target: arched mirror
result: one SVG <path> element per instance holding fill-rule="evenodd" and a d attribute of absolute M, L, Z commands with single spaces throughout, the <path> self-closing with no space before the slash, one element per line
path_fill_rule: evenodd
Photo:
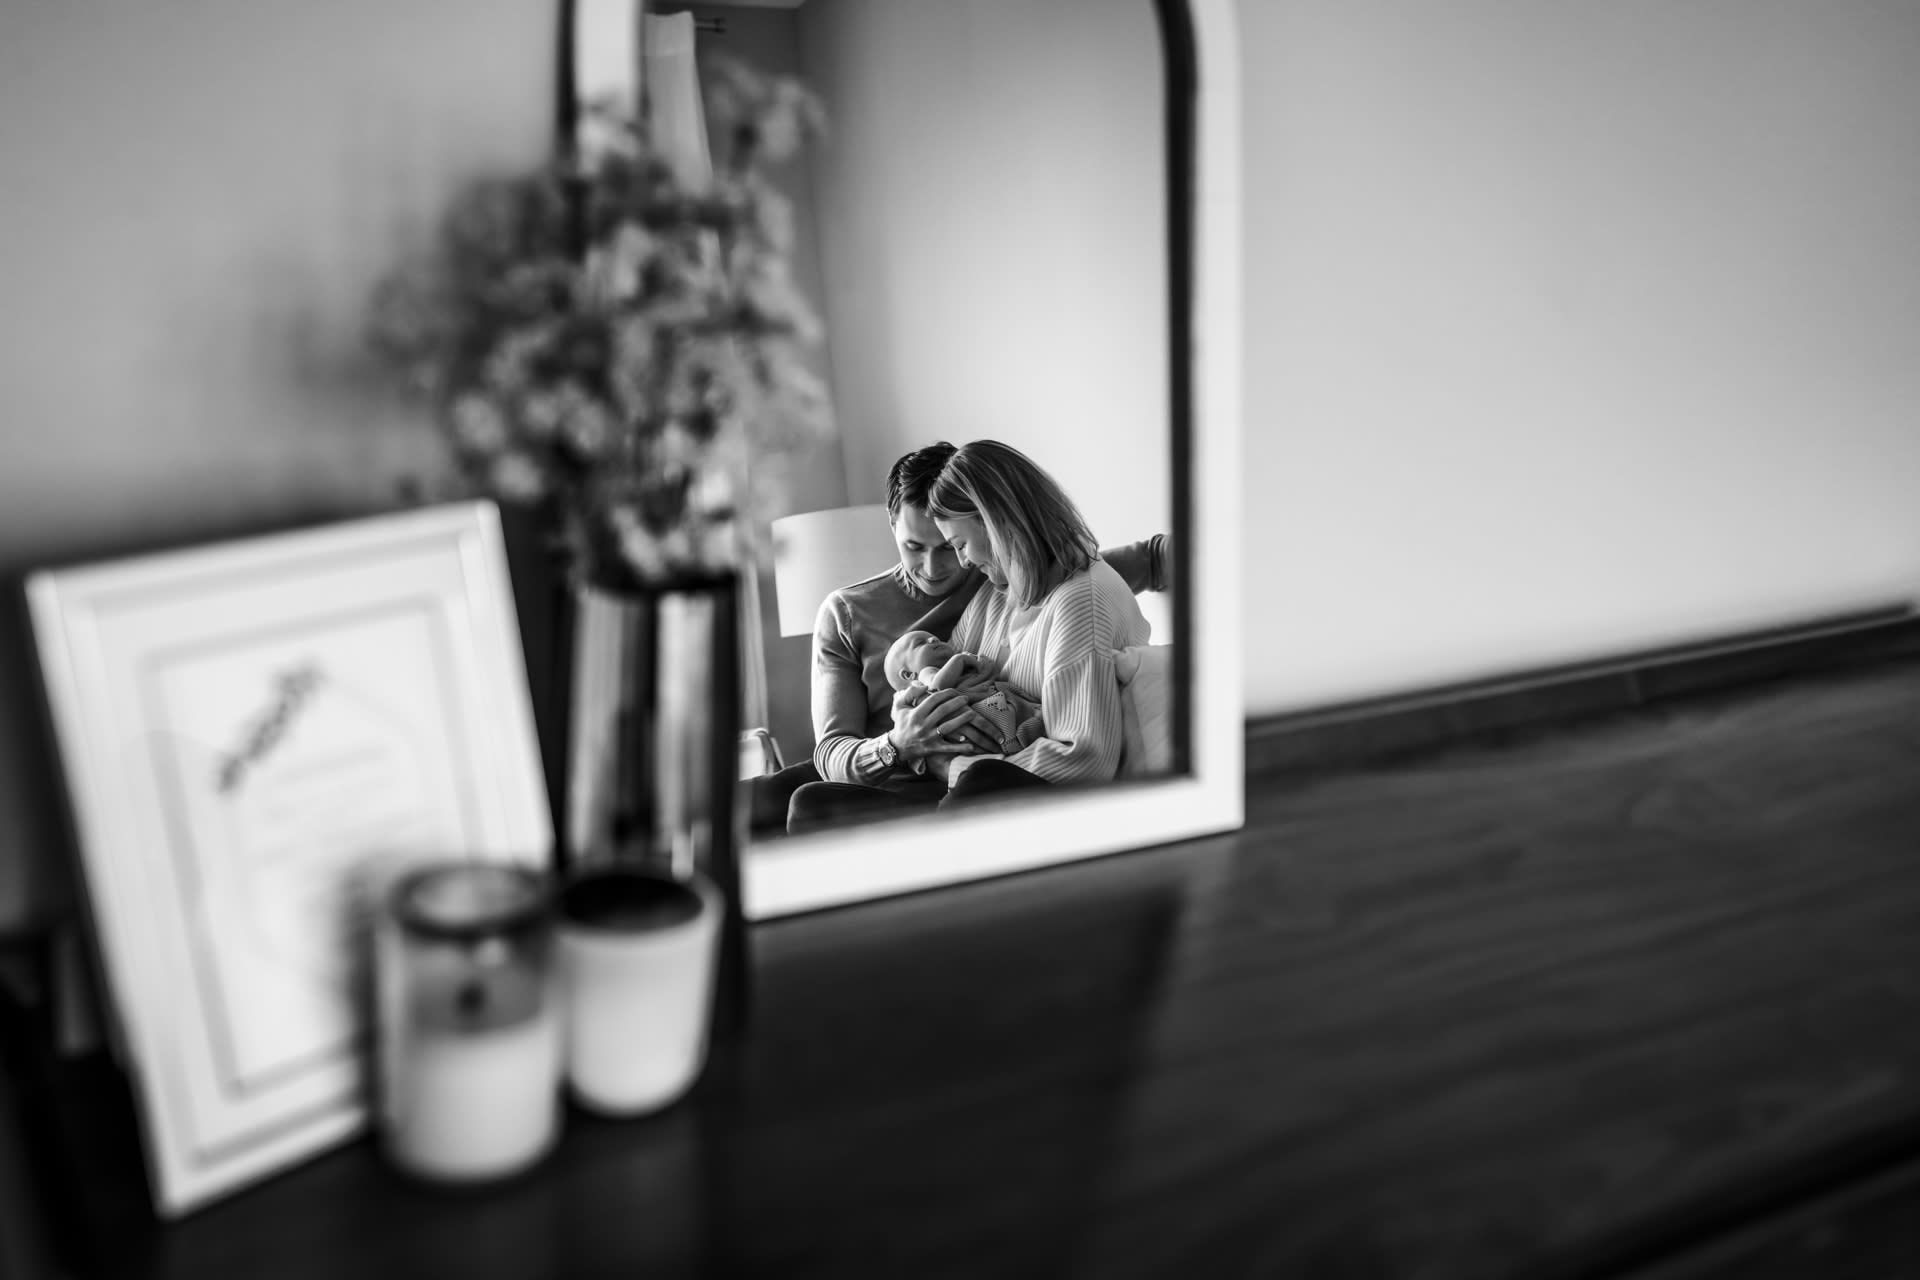
<path fill-rule="evenodd" d="M 795 79 L 819 100 L 826 130 L 771 172 L 793 216 L 792 279 L 823 323 L 809 360 L 831 399 L 830 427 L 778 461 L 778 499 L 759 514 L 765 558 L 747 613 L 746 709 L 752 818 L 744 869 L 747 914 L 768 916 L 994 874 L 1237 825 L 1240 816 L 1237 582 L 1231 199 L 1233 56 L 1229 5 L 1177 0 L 803 0 L 716 4 L 575 0 L 567 16 L 572 103 L 618 94 L 629 67 L 641 66 L 655 122 L 700 151 L 723 62 Z"/>

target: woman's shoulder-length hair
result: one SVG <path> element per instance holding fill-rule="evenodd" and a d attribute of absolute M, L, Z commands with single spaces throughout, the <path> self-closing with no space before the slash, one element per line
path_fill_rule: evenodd
<path fill-rule="evenodd" d="M 929 489 L 927 508 L 932 519 L 979 518 L 993 543 L 1007 577 L 1009 598 L 1016 607 L 1026 608 L 1039 603 L 1065 578 L 1088 567 L 1099 547 L 1081 511 L 1051 475 L 1016 448 L 993 440 L 977 440 L 956 448 Z"/>

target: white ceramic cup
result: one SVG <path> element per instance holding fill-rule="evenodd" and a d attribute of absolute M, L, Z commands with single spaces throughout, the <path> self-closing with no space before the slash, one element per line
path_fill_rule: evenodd
<path fill-rule="evenodd" d="M 557 922 L 557 946 L 564 1007 L 565 1077 L 572 1096 L 588 1110 L 611 1116 L 640 1116 L 660 1109 L 679 1099 L 697 1080 L 707 1055 L 722 906 L 717 890 L 703 876 L 682 882 L 652 869 L 603 865 L 577 874 L 561 889 Z"/>

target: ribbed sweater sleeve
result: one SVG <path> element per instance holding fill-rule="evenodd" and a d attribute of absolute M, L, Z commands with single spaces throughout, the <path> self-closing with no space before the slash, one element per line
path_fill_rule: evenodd
<path fill-rule="evenodd" d="M 815 741 L 814 763 L 823 780 L 874 784 L 891 772 L 877 754 L 877 741 L 866 737 L 868 703 L 862 670 L 862 659 L 852 613 L 838 591 L 824 600 L 816 617 L 811 694 Z"/>
<path fill-rule="evenodd" d="M 1092 579 L 1083 576 L 1057 588 L 1044 605 L 1044 669 L 1039 706 L 1045 734 L 1009 758 L 1010 762 L 1054 783 L 1110 781 L 1117 775 L 1123 744 L 1120 692 L 1112 658 L 1114 622 Z"/>

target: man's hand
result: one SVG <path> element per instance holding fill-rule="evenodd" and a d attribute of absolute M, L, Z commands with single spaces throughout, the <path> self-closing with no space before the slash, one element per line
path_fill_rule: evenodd
<path fill-rule="evenodd" d="M 999 745 L 967 703 L 960 690 L 948 689 L 925 693 L 921 686 L 913 683 L 895 695 L 892 707 L 894 726 L 892 733 L 900 755 L 910 763 L 982 751 L 996 751 Z"/>

